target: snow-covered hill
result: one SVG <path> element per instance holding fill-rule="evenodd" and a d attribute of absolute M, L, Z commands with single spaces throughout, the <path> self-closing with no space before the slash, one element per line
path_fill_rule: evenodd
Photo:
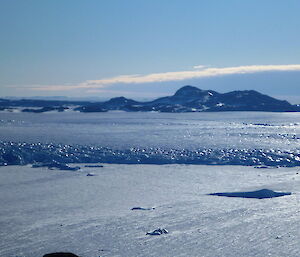
<path fill-rule="evenodd" d="M 300 107 L 291 104 L 286 101 L 278 100 L 269 96 L 265 95 L 253 90 L 239 91 L 235 91 L 223 94 L 221 94 L 212 90 L 202 90 L 196 87 L 190 86 L 184 86 L 177 91 L 173 96 L 162 97 L 150 102 L 137 102 L 123 97 L 115 98 L 103 103 L 97 103 L 77 108 L 77 110 L 84 112 L 89 112 L 115 110 L 134 111 L 148 111 L 171 112 L 199 112 L 208 111 L 212 112 L 221 111 L 260 111 L 285 112 L 300 111 Z"/>

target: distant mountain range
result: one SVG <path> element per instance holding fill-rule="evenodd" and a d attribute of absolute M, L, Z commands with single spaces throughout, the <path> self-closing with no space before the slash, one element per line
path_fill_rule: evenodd
<path fill-rule="evenodd" d="M 182 112 L 208 112 L 231 111 L 255 111 L 278 112 L 296 112 L 300 111 L 299 105 L 293 105 L 286 101 L 276 99 L 253 90 L 238 91 L 234 91 L 222 94 L 212 90 L 202 90 L 193 86 L 185 86 L 177 90 L 174 95 L 160 98 L 152 101 L 144 102 L 140 102 L 122 97 L 116 97 L 104 102 L 72 101 L 35 100 L 35 99 L 16 100 L 0 99 L 0 110 L 12 110 L 17 107 L 27 107 L 24 109 L 20 109 L 24 112 L 35 112 L 37 113 L 51 111 L 64 111 L 68 109 L 83 112 L 104 112 L 114 110 L 119 110 L 131 112 L 141 111 L 142 112 L 152 111 L 177 113 Z"/>
<path fill-rule="evenodd" d="M 149 102 L 139 102 L 122 97 L 113 98 L 108 101 L 101 103 L 95 103 L 82 106 L 76 109 L 82 112 L 102 112 L 112 110 L 135 111 L 147 111 L 170 112 L 201 112 L 234 111 L 259 111 L 282 112 L 291 112 L 300 111 L 300 107 L 296 105 L 291 105 L 289 102 L 276 99 L 253 90 L 239 91 L 235 91 L 222 94 L 212 90 L 202 90 L 196 87 L 190 86 L 185 86 L 176 91 L 175 95 L 159 98 Z"/>

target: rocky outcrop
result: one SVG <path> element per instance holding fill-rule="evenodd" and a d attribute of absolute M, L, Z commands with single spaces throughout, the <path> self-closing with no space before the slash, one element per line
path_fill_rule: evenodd
<path fill-rule="evenodd" d="M 72 253 L 66 252 L 59 252 L 55 253 L 51 253 L 43 255 L 43 257 L 79 257 L 79 256 Z"/>
<path fill-rule="evenodd" d="M 122 97 L 114 98 L 106 102 L 100 103 L 96 103 L 78 108 L 77 110 L 84 112 L 102 112 L 111 110 L 136 111 L 140 111 L 145 112 L 150 111 L 178 113 L 179 112 L 207 112 L 230 111 L 257 111 L 280 112 L 293 112 L 300 111 L 300 107 L 296 105 L 292 105 L 286 101 L 276 99 L 253 90 L 238 91 L 234 91 L 222 94 L 212 90 L 202 90 L 196 87 L 190 86 L 185 86 L 177 90 L 174 95 L 160 98 L 149 102 L 139 102 Z"/>
<path fill-rule="evenodd" d="M 261 189 L 261 190 L 245 192 L 232 192 L 216 193 L 207 194 L 209 195 L 230 197 L 248 198 L 252 198 L 261 199 L 279 197 L 289 195 L 291 195 L 291 192 L 277 192 L 267 189 Z"/>

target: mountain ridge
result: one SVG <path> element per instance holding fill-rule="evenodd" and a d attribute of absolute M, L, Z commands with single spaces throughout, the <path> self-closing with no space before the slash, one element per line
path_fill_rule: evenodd
<path fill-rule="evenodd" d="M 300 106 L 290 104 L 288 101 L 280 100 L 253 90 L 238 90 L 225 93 L 220 93 L 213 90 L 203 90 L 195 86 L 187 85 L 180 88 L 172 95 L 158 98 L 154 100 L 143 102 L 123 97 L 115 97 L 103 102 L 73 101 L 42 100 L 26 99 L 16 100 L 0 99 L 0 110 L 12 110 L 18 107 L 27 107 L 21 111 L 38 113 L 50 111 L 64 111 L 69 109 L 81 112 L 105 112 L 115 110 L 119 110 L 131 112 L 137 111 L 144 112 L 151 111 L 176 113 L 177 112 L 208 112 L 231 111 L 255 111 L 278 112 L 300 112 Z M 32 106 L 34 109 L 27 108 Z"/>
<path fill-rule="evenodd" d="M 262 94 L 254 90 L 234 91 L 222 94 L 212 90 L 203 90 L 193 86 L 187 85 L 179 89 L 171 96 L 162 97 L 148 102 L 139 102 L 129 99 L 123 97 L 119 98 L 114 98 L 103 103 L 95 103 L 91 105 L 77 108 L 78 111 L 87 112 L 93 112 L 95 106 L 101 107 L 102 111 L 118 110 L 129 111 L 147 111 L 170 112 L 202 112 L 233 111 L 258 111 L 281 112 L 296 112 L 300 111 L 300 107 L 291 104 L 284 100 L 279 100 L 270 96 Z M 115 99 L 113 107 L 107 103 Z M 117 99 L 121 99 L 118 104 Z"/>

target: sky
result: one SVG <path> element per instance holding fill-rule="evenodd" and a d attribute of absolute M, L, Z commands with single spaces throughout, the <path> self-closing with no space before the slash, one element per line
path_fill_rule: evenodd
<path fill-rule="evenodd" d="M 0 0 L 0 97 L 65 96 L 72 98 L 79 97 L 85 98 L 90 97 L 108 98 L 122 95 L 134 99 L 149 99 L 172 94 L 183 85 L 191 85 L 220 92 L 251 89 L 282 99 L 286 99 L 293 103 L 300 103 L 300 0 L 161 0 L 32 0 Z"/>

